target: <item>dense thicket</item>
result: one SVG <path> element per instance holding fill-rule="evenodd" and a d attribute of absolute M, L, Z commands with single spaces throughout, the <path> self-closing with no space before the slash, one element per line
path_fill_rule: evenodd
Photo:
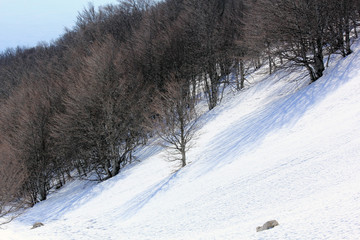
<path fill-rule="evenodd" d="M 352 37 L 357 37 L 356 27 L 360 12 L 359 1 L 351 0 L 334 1 L 280 0 L 170 0 L 154 3 L 147 1 L 128 0 L 115 5 L 108 5 L 96 10 L 91 4 L 79 15 L 76 26 L 54 42 L 27 49 L 10 49 L 0 54 L 0 216 L 9 212 L 45 199 L 51 189 L 60 187 L 71 177 L 81 177 L 102 180 L 115 176 L 126 165 L 132 162 L 137 147 L 147 143 L 147 138 L 156 134 L 178 153 L 181 167 L 186 165 L 186 152 L 194 135 L 198 116 L 195 110 L 196 101 L 202 98 L 206 99 L 210 111 L 220 102 L 224 88 L 230 85 L 239 90 L 243 88 L 247 70 L 257 68 L 263 63 L 269 63 L 270 73 L 284 61 L 303 66 L 308 70 L 312 82 L 322 76 L 325 66 L 324 60 L 327 55 L 339 53 L 345 56 L 351 53 Z"/>

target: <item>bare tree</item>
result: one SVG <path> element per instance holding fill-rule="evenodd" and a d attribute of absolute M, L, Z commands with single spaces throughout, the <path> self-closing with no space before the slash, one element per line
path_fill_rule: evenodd
<path fill-rule="evenodd" d="M 159 93 L 157 98 L 153 101 L 153 113 L 155 114 L 151 122 L 151 126 L 157 135 L 163 142 L 163 146 L 167 147 L 175 151 L 176 157 L 172 156 L 171 160 L 180 161 L 180 166 L 183 167 L 187 165 L 186 152 L 192 147 L 191 142 L 194 138 L 197 128 L 197 121 L 199 118 L 195 106 L 196 100 L 195 96 L 192 96 L 187 85 L 180 82 L 173 81 L 165 83 L 165 93 Z"/>
<path fill-rule="evenodd" d="M 344 57 L 352 53 L 351 46 L 351 40 L 350 33 L 353 29 L 356 37 L 357 37 L 357 30 L 356 30 L 358 15 L 356 8 L 356 1 L 352 0 L 344 0 L 338 1 L 332 0 L 327 2 L 328 12 L 332 16 L 329 22 L 327 31 L 328 33 L 327 40 L 328 44 L 327 48 L 330 54 L 336 53 L 340 53 Z"/>
<path fill-rule="evenodd" d="M 46 198 L 50 176 L 48 152 L 48 127 L 49 113 L 48 103 L 40 92 L 42 90 L 38 84 L 30 85 L 21 84 L 13 95 L 7 101 L 3 112 L 1 121 L 3 125 L 1 131 L 4 137 L 17 152 L 17 160 L 21 161 L 28 173 L 26 181 L 24 183 L 24 191 L 28 194 L 30 204 L 34 204 L 39 201 L 45 200 Z"/>
<path fill-rule="evenodd" d="M 22 213 L 21 210 L 27 206 L 24 201 L 24 197 L 22 193 L 22 188 L 27 176 L 26 175 L 26 171 L 24 166 L 18 159 L 16 154 L 16 150 L 12 148 L 8 142 L 4 141 L 5 142 L 0 143 L 0 218 L 4 219 L 5 223 L 10 221 L 17 216 Z"/>

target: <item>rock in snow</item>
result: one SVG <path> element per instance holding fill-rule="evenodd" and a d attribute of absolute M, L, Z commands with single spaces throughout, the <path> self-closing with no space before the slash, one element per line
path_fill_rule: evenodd
<path fill-rule="evenodd" d="M 278 226 L 280 224 L 275 220 L 272 220 L 268 221 L 261 226 L 258 226 L 256 229 L 257 232 L 270 229 L 276 227 L 274 226 Z"/>
<path fill-rule="evenodd" d="M 40 222 L 35 222 L 37 223 L 34 223 L 31 229 L 32 229 L 44 226 L 44 224 Z"/>

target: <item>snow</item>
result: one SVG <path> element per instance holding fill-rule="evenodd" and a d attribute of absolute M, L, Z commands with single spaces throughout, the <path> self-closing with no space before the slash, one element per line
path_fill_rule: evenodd
<path fill-rule="evenodd" d="M 323 77 L 311 85 L 304 79 L 304 69 L 292 71 L 280 70 L 271 76 L 260 74 L 263 69 L 253 74 L 246 89 L 236 94 L 229 92 L 221 105 L 202 116 L 200 129 L 194 146 L 188 153 L 189 165 L 176 172 L 172 163 L 166 162 L 166 151 L 154 144 L 139 150 L 136 155 L 141 161 L 125 168 L 118 176 L 101 183 L 76 180 L 50 195 L 49 199 L 38 204 L 10 223 L 2 226 L 0 230 L 0 239 L 18 240 L 65 239 L 85 240 L 90 239 L 295 239 L 360 239 L 360 233 L 360 158 L 360 44 L 356 42 L 353 46 L 354 53 L 346 58 L 334 56 Z M 256 232 L 256 227 L 275 218 L 280 225 L 268 231 Z M 34 222 L 42 222 L 45 226 L 30 230 Z"/>

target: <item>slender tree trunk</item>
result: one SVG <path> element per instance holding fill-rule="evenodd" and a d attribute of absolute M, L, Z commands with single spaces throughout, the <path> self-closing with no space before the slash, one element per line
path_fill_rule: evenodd
<path fill-rule="evenodd" d="M 179 115 L 180 119 L 180 143 L 181 161 L 181 167 L 187 166 L 186 165 L 186 146 L 185 131 L 185 127 L 184 116 L 182 115 L 181 110 L 180 108 L 178 112 L 180 113 Z"/>
<path fill-rule="evenodd" d="M 181 154 L 181 160 L 182 166 L 180 167 L 185 167 L 186 165 L 186 152 L 184 147 L 182 147 Z"/>
<path fill-rule="evenodd" d="M 270 48 L 270 44 L 268 43 L 266 43 L 267 47 L 267 53 L 269 68 L 269 74 L 272 74 L 273 71 L 272 60 Z"/>
<path fill-rule="evenodd" d="M 208 104 L 209 110 L 211 110 L 217 105 L 218 97 L 218 83 L 216 74 L 216 70 L 214 73 L 214 70 L 210 69 L 208 74 L 205 74 L 205 91 L 208 98 Z"/>
<path fill-rule="evenodd" d="M 268 54 L 268 58 L 269 70 L 269 74 L 272 74 L 272 63 L 270 54 Z"/>
<path fill-rule="evenodd" d="M 239 61 L 240 67 L 239 65 L 240 69 L 240 89 L 237 90 L 240 90 L 244 88 L 245 76 L 245 72 L 244 63 L 243 59 L 240 59 L 240 63 Z"/>
<path fill-rule="evenodd" d="M 244 63 L 243 59 L 240 58 L 238 62 L 237 71 L 237 75 L 236 88 L 238 91 L 242 89 L 243 88 L 244 88 L 245 75 L 244 68 Z"/>
<path fill-rule="evenodd" d="M 258 69 L 261 67 L 261 61 L 260 57 L 257 57 L 255 61 L 255 68 Z"/>
<path fill-rule="evenodd" d="M 338 42 L 338 47 L 340 51 L 342 56 L 345 57 L 346 55 L 345 49 L 344 46 L 344 35 L 343 37 L 344 32 L 342 20 L 340 20 L 338 32 L 338 38 L 337 36 Z"/>
<path fill-rule="evenodd" d="M 111 153 L 112 161 L 111 159 L 112 163 L 112 168 L 111 173 L 112 177 L 116 175 L 120 172 L 120 166 L 119 153 L 116 152 L 116 148 L 113 144 L 109 147 L 111 147 Z"/>
<path fill-rule="evenodd" d="M 345 54 L 348 55 L 352 53 L 351 49 L 350 38 L 350 24 L 349 19 L 347 16 L 345 19 Z"/>
<path fill-rule="evenodd" d="M 38 185 L 39 197 L 39 201 L 43 201 L 46 200 L 47 197 L 46 184 L 41 178 L 43 177 L 41 176 L 38 181 Z"/>
<path fill-rule="evenodd" d="M 314 54 L 314 58 L 315 66 L 314 66 L 317 79 L 321 77 L 322 77 L 323 73 L 325 69 L 323 58 L 323 48 L 322 39 L 320 38 L 319 37 L 316 41 L 316 54 Z"/>
<path fill-rule="evenodd" d="M 354 19 L 352 19 L 354 28 L 355 37 L 358 38 L 357 25 L 356 20 Z"/>

